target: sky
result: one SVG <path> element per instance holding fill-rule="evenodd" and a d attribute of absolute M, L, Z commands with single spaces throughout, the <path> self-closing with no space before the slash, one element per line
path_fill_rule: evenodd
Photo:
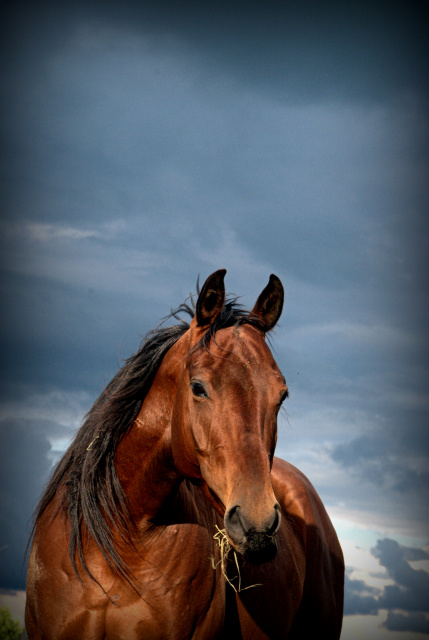
<path fill-rule="evenodd" d="M 24 600 L 25 577 L 22 562 L 32 511 L 51 471 L 102 388 L 154 327 L 214 270 L 227 268 L 226 287 L 251 309 L 272 272 L 283 281 L 286 297 L 283 314 L 271 340 L 275 357 L 288 382 L 290 397 L 280 418 L 277 454 L 298 466 L 308 476 L 320 494 L 341 539 L 347 566 L 343 640 L 419 640 L 429 636 L 428 259 L 428 78 L 428 3 L 423 1 L 319 2 L 101 2 L 12 0 L 0 4 L 1 99 L 0 103 L 1 203 L 0 233 L 2 354 L 0 396 L 1 463 L 0 478 L 0 600 L 20 617 Z"/>

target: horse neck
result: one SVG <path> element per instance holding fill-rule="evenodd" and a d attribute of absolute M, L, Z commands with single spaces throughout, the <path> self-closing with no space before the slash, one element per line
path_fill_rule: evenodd
<path fill-rule="evenodd" d="M 184 353 L 183 345 L 175 344 L 165 356 L 139 413 L 133 425 L 118 445 L 115 457 L 115 465 L 118 477 L 126 496 L 133 519 L 141 527 L 154 518 L 170 495 L 176 490 L 183 479 L 174 465 L 171 444 L 171 419 L 177 384 L 177 379 Z"/>

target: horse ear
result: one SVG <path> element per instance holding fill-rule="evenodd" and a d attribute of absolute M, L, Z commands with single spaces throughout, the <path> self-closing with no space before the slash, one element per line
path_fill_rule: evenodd
<path fill-rule="evenodd" d="M 275 275 L 271 274 L 268 285 L 265 288 L 260 295 L 250 315 L 255 316 L 263 323 L 264 331 L 268 331 L 274 327 L 278 320 L 282 311 L 284 299 L 284 291 L 283 286 L 279 278 Z"/>
<path fill-rule="evenodd" d="M 196 307 L 196 319 L 198 327 L 205 327 L 211 324 L 215 319 L 223 308 L 225 299 L 225 295 L 224 278 L 226 273 L 226 269 L 222 269 L 215 272 L 208 277 L 203 286 L 199 295 Z"/>

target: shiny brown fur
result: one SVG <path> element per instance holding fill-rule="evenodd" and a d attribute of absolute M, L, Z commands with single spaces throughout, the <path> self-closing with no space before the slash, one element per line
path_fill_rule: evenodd
<path fill-rule="evenodd" d="M 245 640 L 285 638 L 339 638 L 342 618 L 344 566 L 340 545 L 326 511 L 312 485 L 298 469 L 274 456 L 277 433 L 277 413 L 287 393 L 286 384 L 265 341 L 265 333 L 275 325 L 283 307 L 283 287 L 274 275 L 250 314 L 209 333 L 224 310 L 224 269 L 209 276 L 199 296 L 194 317 L 188 328 L 165 353 L 139 411 L 121 437 L 114 451 L 114 468 L 126 501 L 116 517 L 108 500 L 99 513 L 110 527 L 113 553 L 88 532 L 83 510 L 79 511 L 79 533 L 73 532 L 73 512 L 83 474 L 74 486 L 71 471 L 76 454 L 66 457 L 53 494 L 48 491 L 39 509 L 28 567 L 26 625 L 29 640 L 116 640 L 241 638 Z M 245 589 L 236 594 L 224 578 L 215 528 L 225 529 L 230 543 L 238 554 L 241 585 Z M 95 438 L 104 438 L 102 430 L 92 441 L 83 439 L 82 466 L 92 454 Z M 232 551 L 226 566 L 227 576 L 238 586 Z"/>

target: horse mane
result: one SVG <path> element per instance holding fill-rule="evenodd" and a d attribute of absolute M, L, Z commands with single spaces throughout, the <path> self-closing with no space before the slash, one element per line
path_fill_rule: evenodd
<path fill-rule="evenodd" d="M 185 302 L 167 316 L 158 328 L 148 333 L 144 338 L 137 353 L 127 359 L 122 367 L 102 392 L 86 416 L 72 443 L 55 468 L 35 512 L 32 536 L 41 517 L 56 495 L 60 496 L 59 507 L 68 518 L 70 525 L 69 556 L 77 576 L 81 579 L 77 565 L 77 556 L 84 571 L 97 582 L 86 564 L 83 548 L 83 524 L 88 535 L 94 540 L 112 571 L 121 576 L 136 590 L 131 571 L 117 551 L 113 534 L 114 530 L 126 544 L 132 544 L 136 527 L 129 510 L 126 498 L 115 469 L 114 460 L 118 443 L 133 425 L 165 354 L 189 328 L 189 324 L 180 315 L 184 313 L 192 318 L 195 312 L 195 303 L 191 294 L 189 305 Z M 207 348 L 219 329 L 241 324 L 249 324 L 265 332 L 266 328 L 258 318 L 250 314 L 238 303 L 236 297 L 229 297 L 222 310 L 195 348 Z M 173 318 L 179 320 L 179 324 L 166 327 L 162 325 Z"/>

